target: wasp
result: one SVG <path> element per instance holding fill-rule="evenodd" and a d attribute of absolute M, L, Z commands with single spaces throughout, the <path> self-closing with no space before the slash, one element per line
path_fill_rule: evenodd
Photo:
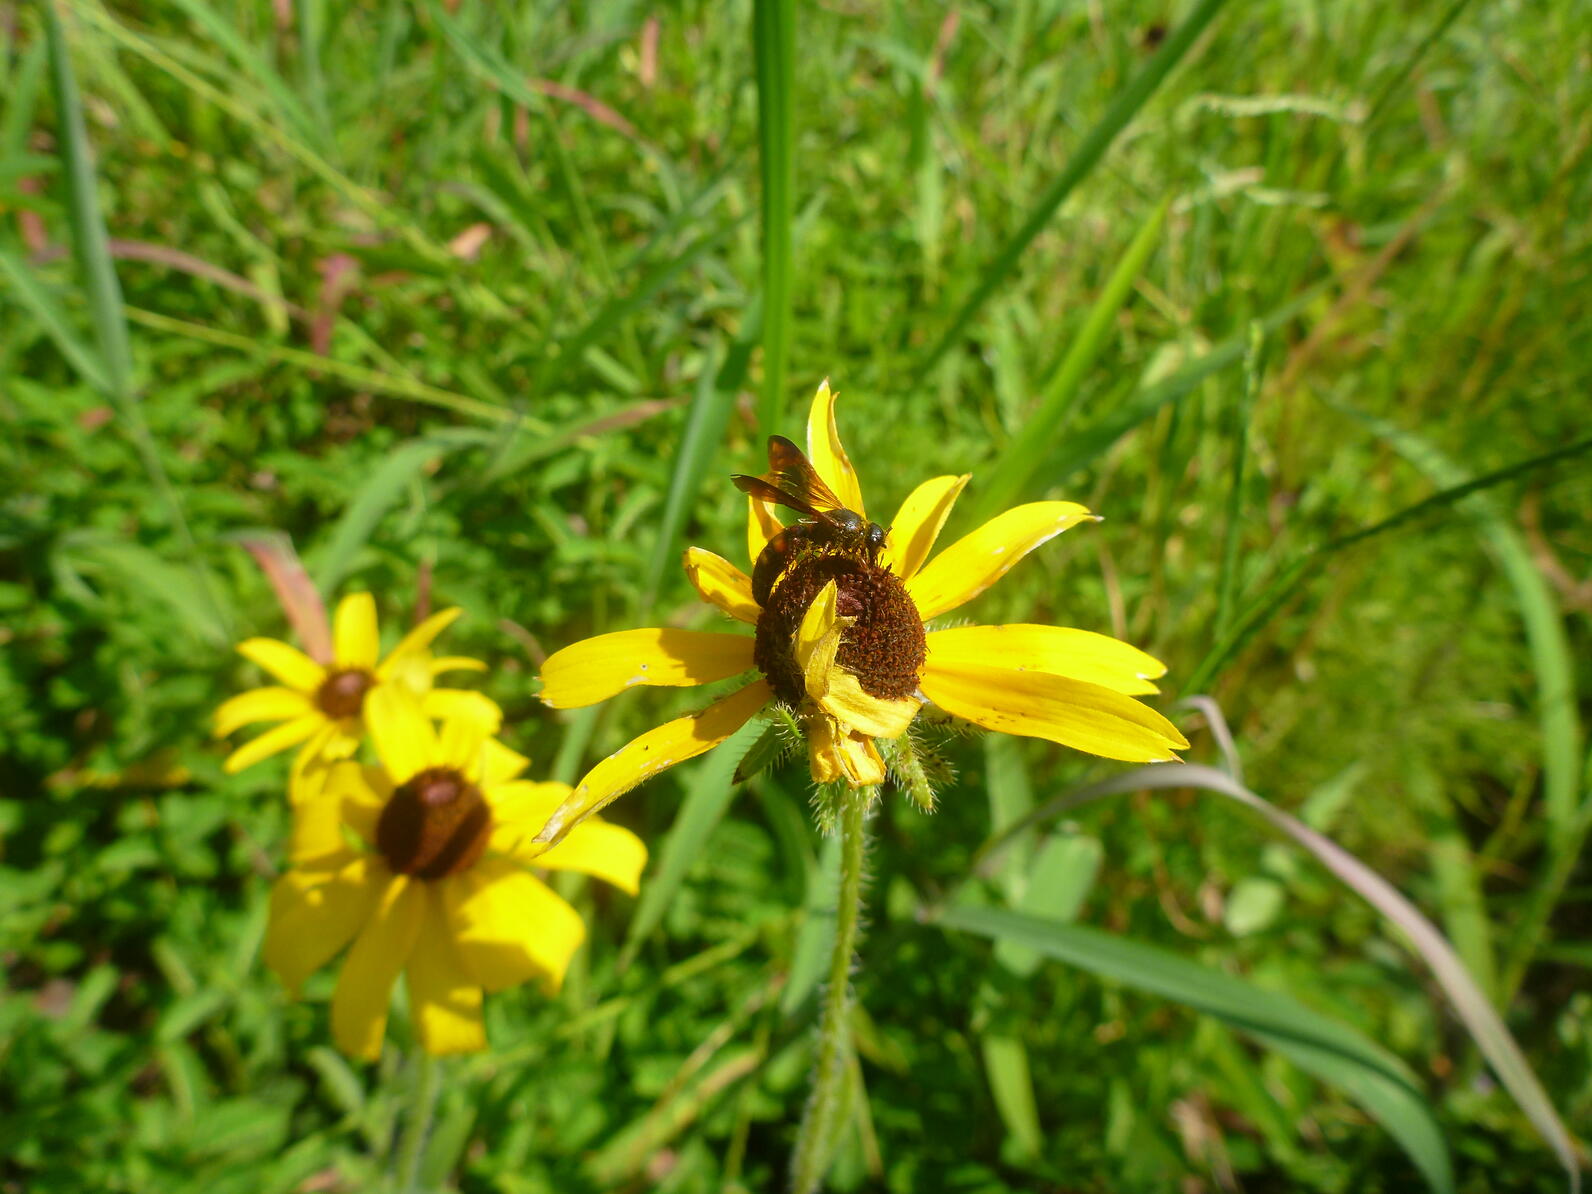
<path fill-rule="evenodd" d="M 872 564 L 886 541 L 886 530 L 843 505 L 799 448 L 789 439 L 774 434 L 768 440 L 769 471 L 761 477 L 733 473 L 732 478 L 737 488 L 751 496 L 795 510 L 805 517 L 783 528 L 768 540 L 753 566 L 752 593 L 759 605 L 767 605 L 774 583 L 803 550 L 830 548 L 845 554 L 863 555 Z"/>

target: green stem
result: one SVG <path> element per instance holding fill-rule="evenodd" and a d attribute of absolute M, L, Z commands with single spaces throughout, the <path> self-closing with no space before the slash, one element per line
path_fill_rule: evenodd
<path fill-rule="evenodd" d="M 850 970 L 859 932 L 866 831 L 865 816 L 875 790 L 871 788 L 848 789 L 842 796 L 839 823 L 841 854 L 835 935 L 819 1035 L 817 1067 L 813 1091 L 802 1122 L 792 1160 L 792 1188 L 795 1194 L 811 1194 L 821 1188 L 841 1139 L 849 1111 L 850 1063 L 852 1052 Z"/>
<path fill-rule="evenodd" d="M 426 1142 L 430 1132 L 441 1084 L 442 1066 L 438 1059 L 422 1050 L 418 1056 L 404 1132 L 397 1155 L 396 1170 L 398 1194 L 412 1194 L 416 1189 Z"/>

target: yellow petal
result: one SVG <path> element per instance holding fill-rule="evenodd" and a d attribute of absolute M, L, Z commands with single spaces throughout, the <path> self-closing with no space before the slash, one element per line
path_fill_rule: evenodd
<path fill-rule="evenodd" d="M 585 938 L 585 926 L 573 908 L 528 872 L 508 860 L 487 858 L 442 886 L 445 910 L 459 954 L 472 977 L 489 991 L 500 991 L 539 977 L 549 987 L 556 990 L 573 955 Z"/>
<path fill-rule="evenodd" d="M 440 892 L 431 890 L 423 901 L 422 925 L 405 971 L 413 1020 L 420 1045 L 429 1055 L 438 1056 L 482 1051 L 487 1046 L 482 1019 L 482 990 L 466 967 L 453 940 Z"/>
<path fill-rule="evenodd" d="M 235 750 L 224 762 L 224 771 L 228 774 L 236 774 L 247 767 L 308 739 L 326 722 L 324 715 L 316 711 L 302 715 L 269 730 Z"/>
<path fill-rule="evenodd" d="M 335 762 L 353 755 L 361 743 L 363 730 L 355 719 L 341 720 L 325 720 L 305 742 L 295 757 L 290 769 L 288 794 L 290 802 L 297 803 L 318 794 L 324 785 L 327 772 Z M 357 728 L 352 734 L 344 728 L 349 724 Z"/>
<path fill-rule="evenodd" d="M 535 860 L 536 865 L 556 870 L 576 871 L 601 879 L 632 895 L 637 893 L 641 874 L 646 864 L 648 852 L 640 838 L 629 830 L 593 816 L 574 827 L 564 839 Z"/>
<path fill-rule="evenodd" d="M 427 666 L 430 674 L 434 677 L 448 671 L 461 670 L 480 672 L 488 671 L 488 665 L 483 661 L 468 657 L 456 656 L 446 656 L 431 659 Z"/>
<path fill-rule="evenodd" d="M 768 540 L 782 529 L 782 524 L 775 512 L 776 506 L 761 499 L 748 495 L 748 558 L 754 565 Z"/>
<path fill-rule="evenodd" d="M 1025 504 L 1004 512 L 941 552 L 929 564 L 904 583 L 925 621 L 959 606 L 986 590 L 1029 552 L 1052 537 L 1083 521 L 1094 518 L 1085 507 L 1072 502 L 1051 501 Z"/>
<path fill-rule="evenodd" d="M 815 782 L 824 783 L 843 780 L 853 787 L 876 785 L 884 780 L 885 772 L 884 764 L 872 740 L 865 736 L 849 733 L 829 718 L 820 715 L 808 718 L 804 727 L 808 742 L 811 773 Z"/>
<path fill-rule="evenodd" d="M 281 641 L 267 638 L 252 638 L 237 644 L 237 652 L 256 664 L 287 686 L 312 695 L 326 678 L 325 669 L 301 651 Z"/>
<path fill-rule="evenodd" d="M 756 625 L 762 609 L 753 597 L 749 577 L 728 561 L 711 552 L 692 546 L 685 550 L 682 563 L 688 579 L 703 600 L 742 622 Z"/>
<path fill-rule="evenodd" d="M 453 607 L 433 614 L 411 629 L 392 650 L 377 670 L 378 676 L 385 679 L 394 665 L 409 657 L 424 653 L 440 633 L 460 617 L 462 611 L 459 607 Z M 372 612 L 372 624 L 374 627 L 374 612 Z"/>
<path fill-rule="evenodd" d="M 366 766 L 352 760 L 343 760 L 324 769 L 326 778 L 319 793 L 294 805 L 288 855 L 294 866 L 325 865 L 323 859 L 350 850 L 349 830 L 373 845 L 381 810 L 395 789 L 381 768 Z"/>
<path fill-rule="evenodd" d="M 461 720 L 472 724 L 480 730 L 483 737 L 495 734 L 501 726 L 502 712 L 499 706 L 484 694 L 473 690 L 458 690 L 446 688 L 433 688 L 419 697 L 421 711 L 429 718 L 441 721 Z"/>
<path fill-rule="evenodd" d="M 1175 758 L 1174 750 L 1188 745 L 1181 733 L 1160 714 L 1132 698 L 1101 686 L 1047 674 L 964 664 L 954 666 L 938 665 L 931 660 L 921 679 L 922 692 L 948 713 L 995 731 L 1047 739 L 1094 755 L 1133 762 L 1169 761 Z"/>
<path fill-rule="evenodd" d="M 932 664 L 956 665 L 969 664 L 1053 674 L 1102 686 L 1127 695 L 1155 693 L 1159 690 L 1152 680 L 1165 674 L 1166 666 L 1138 648 L 1106 635 L 1078 629 L 1029 624 L 970 626 L 937 631 L 927 635 L 927 652 Z"/>
<path fill-rule="evenodd" d="M 380 684 L 370 691 L 365 698 L 365 719 L 382 765 L 394 783 L 401 785 L 426 768 L 436 764 L 439 754 L 438 744 L 431 723 L 414 697 L 397 684 Z"/>
<path fill-rule="evenodd" d="M 461 716 L 450 716 L 441 727 L 437 765 L 455 768 L 462 772 L 473 782 L 479 783 L 482 775 L 484 743 L 493 730 L 478 716 L 467 714 Z"/>
<path fill-rule="evenodd" d="M 370 859 L 353 857 L 338 869 L 290 870 L 279 878 L 273 886 L 270 900 L 269 921 L 263 948 L 264 959 L 295 996 L 303 982 L 344 947 L 369 917 L 377 892 L 370 873 Z"/>
<path fill-rule="evenodd" d="M 483 764 L 480 782 L 484 788 L 505 784 L 529 767 L 529 759 L 507 747 L 495 738 L 488 738 L 483 749 Z"/>
<path fill-rule="evenodd" d="M 862 689 L 855 675 L 838 666 L 832 671 L 825 693 L 815 698 L 820 707 L 844 727 L 872 738 L 894 739 L 903 734 L 920 709 L 920 702 L 910 697 L 890 700 L 871 696 Z"/>
<path fill-rule="evenodd" d="M 795 661 L 802 670 L 808 695 L 819 700 L 828 691 L 832 674 L 838 670 L 834 661 L 842 640 L 843 630 L 855 622 L 855 618 L 839 616 L 837 610 L 838 592 L 836 582 L 831 579 L 813 598 L 805 611 L 792 645 Z"/>
<path fill-rule="evenodd" d="M 958 476 L 942 476 L 923 482 L 904 500 L 889 529 L 880 562 L 891 569 L 896 576 L 904 580 L 914 575 L 926 560 L 957 498 L 969 480 L 970 474 Z"/>
<path fill-rule="evenodd" d="M 593 766 L 536 837 L 537 842 L 555 845 L 576 825 L 639 784 L 666 769 L 712 749 L 735 732 L 772 698 L 772 692 L 765 680 L 760 679 L 700 712 L 675 719 L 642 735 Z"/>
<path fill-rule="evenodd" d="M 319 791 L 293 803 L 288 855 L 293 866 L 310 866 L 327 857 L 349 853 L 349 845 L 343 835 L 341 809 L 343 787 L 360 782 L 362 767 L 356 762 L 345 760 L 319 772 L 325 777 Z"/>
<path fill-rule="evenodd" d="M 355 668 L 372 669 L 376 667 L 379 650 L 379 638 L 374 597 L 369 593 L 355 593 L 344 596 L 334 613 L 333 646 L 335 661 L 340 668 Z"/>
<path fill-rule="evenodd" d="M 528 861 L 538 856 L 544 848 L 534 843 L 535 837 L 556 809 L 573 791 L 570 785 L 556 781 L 540 782 L 516 780 L 485 788 L 485 795 L 491 807 L 492 825 L 489 847 L 492 851 Z"/>
<path fill-rule="evenodd" d="M 565 709 L 592 705 L 636 685 L 695 686 L 728 678 L 753 667 L 753 638 L 742 635 L 663 628 L 649 628 L 608 633 L 576 643 L 549 656 L 541 671 L 543 702 L 555 708 Z"/>
<path fill-rule="evenodd" d="M 384 1035 L 392 986 L 408 961 L 420 930 L 425 886 L 399 874 L 389 877 L 377 894 L 369 917 L 345 960 L 332 1001 L 331 1017 L 334 1039 L 345 1053 L 363 1060 L 377 1060 Z"/>
<path fill-rule="evenodd" d="M 225 737 L 243 726 L 264 721 L 279 721 L 288 720 L 314 711 L 313 703 L 305 693 L 292 688 L 273 686 L 246 691 L 225 701 L 214 713 L 214 732 L 217 737 Z"/>
<path fill-rule="evenodd" d="M 383 809 L 392 796 L 395 789 L 390 779 L 380 767 L 365 765 L 360 767 L 357 778 L 350 775 L 348 783 L 339 785 L 335 792 L 341 801 L 340 816 L 344 827 L 352 831 L 372 847 L 376 846 L 378 824 Z"/>
<path fill-rule="evenodd" d="M 864 514 L 863 501 L 859 480 L 840 439 L 834 409 L 836 397 L 825 378 L 820 384 L 811 404 L 807 432 L 808 457 L 820 476 L 841 501 L 843 506 L 859 514 Z"/>

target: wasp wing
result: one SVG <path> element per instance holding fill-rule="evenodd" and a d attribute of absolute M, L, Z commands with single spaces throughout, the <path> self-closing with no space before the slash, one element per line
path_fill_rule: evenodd
<path fill-rule="evenodd" d="M 801 495 L 813 506 L 825 510 L 838 510 L 844 508 L 844 503 L 827 485 L 802 451 L 791 440 L 775 434 L 768 439 L 770 470 L 764 477 L 785 492 Z"/>

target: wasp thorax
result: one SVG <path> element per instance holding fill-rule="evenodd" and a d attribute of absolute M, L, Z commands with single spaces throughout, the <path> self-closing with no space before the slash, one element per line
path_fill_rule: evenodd
<path fill-rule="evenodd" d="M 350 668 L 329 673 L 316 692 L 316 704 L 329 717 L 337 719 L 355 717 L 361 713 L 365 694 L 375 685 L 375 677 L 368 671 L 361 668 Z"/>
<path fill-rule="evenodd" d="M 479 789 L 454 768 L 435 767 L 420 772 L 393 792 L 383 809 L 376 828 L 376 845 L 393 871 L 431 881 L 467 870 L 479 860 L 486 846 L 491 824 L 490 811 Z"/>
<path fill-rule="evenodd" d="M 775 585 L 757 624 L 754 658 L 780 701 L 794 708 L 800 705 L 806 692 L 802 669 L 795 658 L 792 643 L 810 604 L 830 580 L 836 583 L 836 613 L 856 620 L 846 629 L 834 661 L 855 675 L 864 693 L 883 700 L 906 698 L 917 689 L 925 655 L 925 632 L 918 610 L 899 578 L 868 558 L 841 554 L 814 554 L 799 558 Z"/>

